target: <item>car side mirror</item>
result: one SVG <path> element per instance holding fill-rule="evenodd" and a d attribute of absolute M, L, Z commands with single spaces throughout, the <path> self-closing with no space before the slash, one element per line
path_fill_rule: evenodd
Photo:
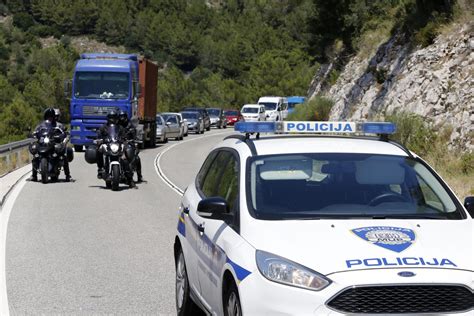
<path fill-rule="evenodd" d="M 166 124 L 168 126 L 172 124 L 170 121 L 167 121 Z"/>
<path fill-rule="evenodd" d="M 468 212 L 471 216 L 473 219 L 474 217 L 474 196 L 468 196 L 470 197 L 466 197 L 464 201 L 464 206 Z"/>
<path fill-rule="evenodd" d="M 209 197 L 211 198 L 206 198 L 200 201 L 197 208 L 197 214 L 204 218 L 220 220 L 227 220 L 233 216 L 229 213 L 229 208 L 228 204 L 226 200 L 220 197 Z"/>
<path fill-rule="evenodd" d="M 187 122 L 188 120 L 187 119 L 183 119 L 183 122 Z"/>

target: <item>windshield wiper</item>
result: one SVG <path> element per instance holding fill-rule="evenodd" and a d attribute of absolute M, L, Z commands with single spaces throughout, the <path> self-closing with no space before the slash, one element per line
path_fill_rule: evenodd
<path fill-rule="evenodd" d="M 393 214 L 389 215 L 375 215 L 371 216 L 371 218 L 376 219 L 448 219 L 448 217 L 446 216 L 435 215 L 421 214 L 402 214 L 396 215 Z"/>

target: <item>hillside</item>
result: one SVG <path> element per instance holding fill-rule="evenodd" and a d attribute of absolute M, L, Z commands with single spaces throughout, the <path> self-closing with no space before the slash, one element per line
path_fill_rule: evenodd
<path fill-rule="evenodd" d="M 474 83 L 472 77 L 474 70 L 474 22 L 452 25 L 448 32 L 437 37 L 432 45 L 412 50 L 400 34 L 396 34 L 378 48 L 373 56 L 362 58 L 356 55 L 344 68 L 336 82 L 324 95 L 335 102 L 330 115 L 331 120 L 352 120 L 375 119 L 391 113 L 403 111 L 418 114 L 438 130 L 450 128 L 450 147 L 466 152 L 474 150 Z M 312 96 L 318 93 L 314 91 Z"/>

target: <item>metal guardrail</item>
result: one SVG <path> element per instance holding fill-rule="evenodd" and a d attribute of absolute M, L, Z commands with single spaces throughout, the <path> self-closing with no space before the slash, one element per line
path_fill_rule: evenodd
<path fill-rule="evenodd" d="M 13 151 L 27 146 L 31 143 L 32 143 L 34 139 L 32 138 L 28 138 L 30 139 L 27 139 L 10 143 L 2 145 L 0 145 L 0 154 Z"/>
<path fill-rule="evenodd" d="M 23 140 L 14 142 L 2 145 L 0 145 L 0 178 L 7 174 L 29 163 L 31 159 L 27 148 L 35 139 L 30 138 Z"/>

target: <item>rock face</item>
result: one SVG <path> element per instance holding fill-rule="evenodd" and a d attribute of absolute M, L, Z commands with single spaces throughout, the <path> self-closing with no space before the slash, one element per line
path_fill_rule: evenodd
<path fill-rule="evenodd" d="M 472 152 L 474 147 L 474 23 L 455 26 L 452 32 L 439 36 L 432 45 L 422 49 L 411 49 L 403 37 L 395 34 L 387 43 L 380 46 L 375 55 L 369 59 L 353 58 L 346 66 L 335 84 L 324 95 L 336 102 L 330 114 L 332 120 L 366 120 L 399 111 L 412 112 L 422 116 L 437 128 L 451 126 L 453 129 L 450 146 L 455 149 Z M 314 97 L 314 92 L 309 96 Z M 318 83 L 312 83 L 313 87 Z"/>

